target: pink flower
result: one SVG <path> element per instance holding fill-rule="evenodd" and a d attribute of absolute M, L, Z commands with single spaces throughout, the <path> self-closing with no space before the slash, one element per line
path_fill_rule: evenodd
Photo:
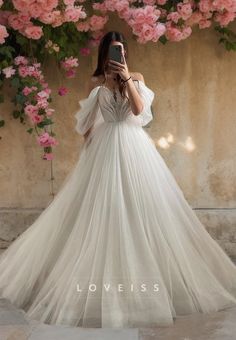
<path fill-rule="evenodd" d="M 143 3 L 147 5 L 155 5 L 156 1 L 157 0 L 143 0 Z"/>
<path fill-rule="evenodd" d="M 38 18 L 44 11 L 40 4 L 36 2 L 34 2 L 32 3 L 27 5 L 27 8 L 32 18 Z"/>
<path fill-rule="evenodd" d="M 63 0 L 63 1 L 65 5 L 69 5 L 73 6 L 75 2 L 75 0 Z"/>
<path fill-rule="evenodd" d="M 4 26 L 7 26 L 8 24 L 8 18 L 12 13 L 11 11 L 3 10 L 5 11 L 1 10 L 0 13 L 0 24 Z"/>
<path fill-rule="evenodd" d="M 58 90 L 58 94 L 61 96 L 63 96 L 67 94 L 68 93 L 68 89 L 65 87 L 60 87 Z"/>
<path fill-rule="evenodd" d="M 52 12 L 52 14 L 54 17 L 54 19 L 51 25 L 53 26 L 51 27 L 57 27 L 62 25 L 64 21 L 63 15 L 62 15 L 61 11 L 57 10 L 56 10 Z"/>
<path fill-rule="evenodd" d="M 21 77 L 25 78 L 29 74 L 28 71 L 27 67 L 25 66 L 20 65 L 18 69 L 18 72 Z"/>
<path fill-rule="evenodd" d="M 202 29 L 207 28 L 211 26 L 211 21 L 210 20 L 202 19 L 204 20 L 200 20 L 199 23 L 199 28 Z"/>
<path fill-rule="evenodd" d="M 95 31 L 103 29 L 103 28 L 105 24 L 108 20 L 108 16 L 103 17 L 95 15 L 92 15 L 89 19 L 90 29 L 93 31 Z"/>
<path fill-rule="evenodd" d="M 49 93 L 48 95 L 47 91 L 43 90 L 37 93 L 37 97 L 35 98 L 40 99 L 48 99 L 49 97 Z"/>
<path fill-rule="evenodd" d="M 44 118 L 43 115 L 40 115 L 32 113 L 33 114 L 29 114 L 29 117 L 31 121 L 33 124 L 37 124 L 43 121 Z"/>
<path fill-rule="evenodd" d="M 8 23 L 12 28 L 16 30 L 20 30 L 24 28 L 25 24 L 24 21 L 21 20 L 18 14 L 13 14 L 8 17 Z"/>
<path fill-rule="evenodd" d="M 1 25 L 0 26 L 0 44 L 3 44 L 5 42 L 5 38 L 9 36 L 8 32 L 7 31 L 5 26 Z"/>
<path fill-rule="evenodd" d="M 54 157 L 52 153 L 45 153 L 42 158 L 45 160 L 49 160 L 49 161 L 53 160 Z"/>
<path fill-rule="evenodd" d="M 55 110 L 51 108 L 47 108 L 45 111 L 47 116 L 51 116 Z"/>
<path fill-rule="evenodd" d="M 91 53 L 91 49 L 89 48 L 83 47 L 85 48 L 81 48 L 80 50 L 80 54 L 84 56 L 86 56 L 90 54 Z"/>
<path fill-rule="evenodd" d="M 32 88 L 31 86 L 31 88 L 27 86 L 25 86 L 22 91 L 22 93 L 26 96 L 27 96 L 33 91 Z"/>
<path fill-rule="evenodd" d="M 38 26 L 32 26 L 34 25 L 26 27 L 24 31 L 26 36 L 28 37 L 26 38 L 37 40 L 41 38 L 43 34 L 42 27 Z"/>
<path fill-rule="evenodd" d="M 166 4 L 167 0 L 157 0 L 158 5 L 162 5 L 161 6 Z"/>
<path fill-rule="evenodd" d="M 48 107 L 49 103 L 46 98 L 44 98 L 38 99 L 37 97 L 37 107 L 40 108 L 46 109 Z"/>
<path fill-rule="evenodd" d="M 29 115 L 38 113 L 38 107 L 31 104 L 29 104 L 25 106 L 24 110 L 25 114 Z"/>
<path fill-rule="evenodd" d="M 43 134 L 37 137 L 37 142 L 38 142 L 40 146 L 46 147 L 54 145 L 57 145 L 58 143 L 54 137 L 50 136 L 48 132 L 44 132 Z"/>
<path fill-rule="evenodd" d="M 67 70 L 73 67 L 77 67 L 79 65 L 78 58 L 73 58 L 72 56 L 70 57 L 66 57 L 64 61 L 61 61 L 61 66 L 66 70 Z"/>
<path fill-rule="evenodd" d="M 187 38 L 191 35 L 192 31 L 192 28 L 188 26 L 185 26 L 182 30 L 182 40 Z"/>
<path fill-rule="evenodd" d="M 56 18 L 55 13 L 56 12 L 44 12 L 40 15 L 39 20 L 42 22 L 46 24 L 50 24 L 53 23 Z"/>
<path fill-rule="evenodd" d="M 85 14 L 82 10 L 82 6 L 78 7 L 69 7 L 71 6 L 67 7 L 64 13 L 64 21 L 67 22 L 76 22 L 80 19 L 78 18 L 84 18 L 84 14 Z"/>
<path fill-rule="evenodd" d="M 227 26 L 230 22 L 234 20 L 236 16 L 236 13 L 226 12 L 222 13 L 224 14 L 220 13 L 216 13 L 214 17 L 215 21 L 218 22 L 219 22 L 220 26 Z"/>
<path fill-rule="evenodd" d="M 75 77 L 76 71 L 74 69 L 70 69 L 66 71 L 66 76 L 67 78 L 71 78 Z"/>
<path fill-rule="evenodd" d="M 201 12 L 197 11 L 193 12 L 190 18 L 189 18 L 185 21 L 186 25 L 190 26 L 194 26 L 192 25 L 197 24 L 202 20 L 203 16 Z"/>
<path fill-rule="evenodd" d="M 177 7 L 178 12 L 184 20 L 188 19 L 191 16 L 192 12 L 192 8 L 190 3 L 179 3 L 178 2 Z"/>
<path fill-rule="evenodd" d="M 182 32 L 177 28 L 172 26 L 168 26 L 170 27 L 167 27 L 166 36 L 168 40 L 173 41 L 180 41 L 182 38 Z"/>
<path fill-rule="evenodd" d="M 26 57 L 22 56 L 19 56 L 15 57 L 14 61 L 15 65 L 21 65 L 19 64 L 26 65 L 28 64 L 28 59 Z"/>
<path fill-rule="evenodd" d="M 78 22 L 77 24 L 76 22 L 76 27 L 78 31 L 88 31 L 90 27 L 90 26 L 89 22 Z"/>
<path fill-rule="evenodd" d="M 4 68 L 2 71 L 5 75 L 6 78 L 10 78 L 14 73 L 15 75 L 16 70 L 11 66 Z"/>
<path fill-rule="evenodd" d="M 212 7 L 212 0 L 200 0 L 199 4 L 199 8 L 201 12 L 207 12 L 211 11 Z"/>
<path fill-rule="evenodd" d="M 170 12 L 167 16 L 167 20 L 170 20 L 174 22 L 175 23 L 179 22 L 178 21 L 181 17 L 181 15 L 177 12 Z"/>
<path fill-rule="evenodd" d="M 50 12 L 55 8 L 58 6 L 59 2 L 58 0 L 39 0 L 39 1 L 41 4 L 43 10 L 49 12 Z"/>

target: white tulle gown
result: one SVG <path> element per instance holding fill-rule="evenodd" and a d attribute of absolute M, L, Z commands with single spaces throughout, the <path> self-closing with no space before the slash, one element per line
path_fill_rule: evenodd
<path fill-rule="evenodd" d="M 143 128 L 152 119 L 151 106 L 155 93 L 141 81 L 134 83 L 145 102 L 141 115 L 135 116 L 131 111 L 129 102 L 118 93 L 118 101 L 116 102 L 110 89 L 102 85 L 95 87 L 86 98 L 79 101 L 81 108 L 76 114 L 77 121 L 76 130 L 82 135 L 93 125 L 90 137 L 83 145 L 79 159 L 71 173 L 66 178 L 56 197 L 30 227 L 13 242 L 0 258 L 0 296 L 7 298 L 17 306 L 23 308 L 31 318 L 50 324 L 62 324 L 86 327 L 147 327 L 171 325 L 177 316 L 199 312 L 208 313 L 235 306 L 236 302 L 236 267 L 227 255 L 209 234 L 185 199 L 183 193 L 157 150 L 153 141 Z"/>

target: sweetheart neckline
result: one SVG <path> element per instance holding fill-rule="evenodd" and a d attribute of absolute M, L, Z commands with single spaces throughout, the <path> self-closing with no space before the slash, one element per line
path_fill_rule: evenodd
<path fill-rule="evenodd" d="M 100 90 L 100 88 L 104 88 L 108 90 L 111 94 L 112 98 L 115 102 L 115 103 L 119 103 L 119 100 L 118 102 L 114 100 L 116 99 L 114 98 L 113 94 L 113 91 L 108 88 L 107 86 L 103 85 L 98 85 L 100 86 L 96 86 L 94 89 L 98 87 L 99 87 L 98 90 Z M 122 106 L 124 102 L 127 102 L 127 97 L 125 97 L 123 101 L 122 99 Z M 120 99 L 121 97 L 121 95 L 119 91 L 118 90 L 119 96 Z"/>

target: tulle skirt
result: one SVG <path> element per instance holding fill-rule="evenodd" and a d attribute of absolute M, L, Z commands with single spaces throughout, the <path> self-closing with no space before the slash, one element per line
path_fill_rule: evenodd
<path fill-rule="evenodd" d="M 227 255 L 211 237 L 187 202 L 179 186 L 157 150 L 153 141 L 143 128 L 126 121 L 102 123 L 83 146 L 79 159 L 74 168 L 64 181 L 60 190 L 54 199 L 30 227 L 16 239 L 0 257 L 0 296 L 7 298 L 17 306 L 24 309 L 31 318 L 50 324 L 61 324 L 86 327 L 151 327 L 171 325 L 178 315 L 190 314 L 199 312 L 208 313 L 236 305 L 236 267 Z"/>

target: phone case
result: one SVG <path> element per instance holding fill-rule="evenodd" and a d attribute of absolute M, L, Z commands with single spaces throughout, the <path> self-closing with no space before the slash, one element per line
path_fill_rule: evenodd
<path fill-rule="evenodd" d="M 122 55 L 121 46 L 119 45 L 110 45 L 109 50 L 109 59 L 115 60 L 116 61 L 120 63 L 122 63 Z"/>

